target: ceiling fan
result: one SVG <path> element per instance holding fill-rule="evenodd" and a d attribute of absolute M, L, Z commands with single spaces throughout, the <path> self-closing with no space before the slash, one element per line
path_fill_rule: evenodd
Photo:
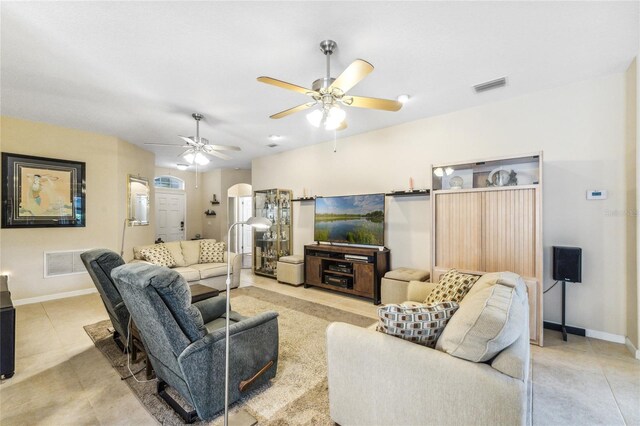
<path fill-rule="evenodd" d="M 184 152 L 180 154 L 189 164 L 204 165 L 208 164 L 210 161 L 207 155 L 214 156 L 226 160 L 233 158 L 218 151 L 240 151 L 241 147 L 233 146 L 210 144 L 206 138 L 200 137 L 199 128 L 199 122 L 203 119 L 203 115 L 199 113 L 193 113 L 192 116 L 196 121 L 196 136 L 178 136 L 185 141 L 185 145 L 154 143 L 144 143 L 146 145 L 178 147 L 187 148 Z"/>
<path fill-rule="evenodd" d="M 308 122 L 317 127 L 321 126 L 327 130 L 341 130 L 347 127 L 345 119 L 346 114 L 340 105 L 390 111 L 397 111 L 402 107 L 402 103 L 393 100 L 347 95 L 346 93 L 373 71 L 374 67 L 369 63 L 361 59 L 356 59 L 336 78 L 332 78 L 330 74 L 330 58 L 338 44 L 332 40 L 325 40 L 320 43 L 320 49 L 326 57 L 326 77 L 315 80 L 312 84 L 312 89 L 307 88 L 269 77 L 261 76 L 256 79 L 260 82 L 298 92 L 311 97 L 311 101 L 269 116 L 273 119 L 278 119 L 299 111 L 304 111 L 317 105 L 321 107 L 313 111 L 307 115 Z"/>

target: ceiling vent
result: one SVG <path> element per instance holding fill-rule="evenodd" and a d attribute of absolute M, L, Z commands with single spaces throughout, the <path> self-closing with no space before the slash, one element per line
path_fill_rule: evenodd
<path fill-rule="evenodd" d="M 506 84 L 506 77 L 501 78 L 482 83 L 473 86 L 476 93 L 479 93 L 494 89 L 505 86 Z"/>
<path fill-rule="evenodd" d="M 274 148 L 278 146 L 278 144 L 274 143 L 270 143 L 272 144 L 268 144 L 267 147 Z"/>

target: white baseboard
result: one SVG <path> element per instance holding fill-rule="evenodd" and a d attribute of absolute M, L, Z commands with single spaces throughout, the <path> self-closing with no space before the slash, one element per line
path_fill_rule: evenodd
<path fill-rule="evenodd" d="M 616 343 L 625 344 L 625 336 L 606 332 L 599 331 L 595 330 L 585 329 L 585 333 L 586 337 L 590 337 L 598 339 Z"/>
<path fill-rule="evenodd" d="M 627 348 L 635 358 L 640 360 L 640 350 L 635 347 L 628 337 L 626 337 L 625 340 L 625 344 Z"/>
<path fill-rule="evenodd" d="M 588 329 L 584 329 L 585 331 L 585 336 L 616 343 L 625 344 L 625 336 L 601 331 Z M 553 324 L 559 325 L 561 324 L 551 321 L 544 321 Z M 571 326 L 575 328 L 580 328 L 582 327 Z M 569 327 L 571 325 L 566 325 Z"/>
<path fill-rule="evenodd" d="M 53 294 L 49 295 L 34 297 L 30 298 L 20 299 L 13 301 L 13 305 L 17 306 L 29 304 L 38 303 L 54 300 L 94 293 L 98 292 L 95 287 L 93 288 L 85 289 L 67 292 Z"/>

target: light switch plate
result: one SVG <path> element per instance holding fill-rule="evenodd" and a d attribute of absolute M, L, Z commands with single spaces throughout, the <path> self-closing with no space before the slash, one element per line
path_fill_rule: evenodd
<path fill-rule="evenodd" d="M 608 193 L 607 195 L 607 190 L 587 190 L 586 194 L 586 198 L 589 200 L 602 200 L 607 199 Z"/>

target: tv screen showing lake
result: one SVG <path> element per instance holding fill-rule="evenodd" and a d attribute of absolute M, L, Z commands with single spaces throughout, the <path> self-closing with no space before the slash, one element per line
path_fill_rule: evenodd
<path fill-rule="evenodd" d="M 366 195 L 317 198 L 315 219 L 314 238 L 317 241 L 336 242 L 369 245 L 384 245 L 384 194 L 371 194 Z"/>

